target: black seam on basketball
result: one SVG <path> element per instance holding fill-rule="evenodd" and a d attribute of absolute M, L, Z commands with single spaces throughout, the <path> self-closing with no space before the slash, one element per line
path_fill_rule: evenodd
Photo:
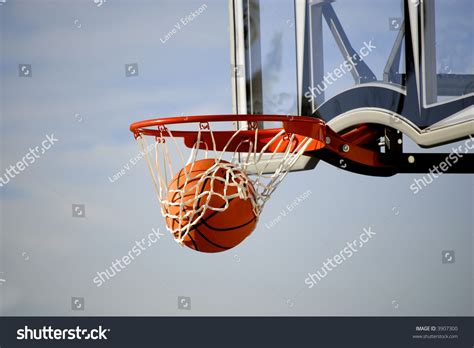
<path fill-rule="evenodd" d="M 198 226 L 200 225 L 208 219 L 211 217 L 209 217 L 205 219 L 201 219 L 203 220 L 193 228 L 197 231 L 197 233 L 202 237 L 210 244 L 225 250 L 231 249 L 229 247 L 225 247 L 217 244 L 209 240 L 204 234 L 199 231 Z M 210 178 L 206 178 L 203 183 L 201 193 L 200 191 L 200 195 L 204 189 L 206 184 L 209 179 Z M 197 205 L 200 206 L 200 204 L 201 196 L 198 200 Z M 217 213 L 217 211 L 210 215 L 214 216 Z"/>
<path fill-rule="evenodd" d="M 222 246 L 213 242 L 206 237 L 203 233 L 199 231 L 198 226 L 195 226 L 194 228 L 201 237 L 203 238 L 210 244 L 225 250 L 231 249 L 233 247 L 230 247 Z"/>
<path fill-rule="evenodd" d="M 187 176 L 185 175 L 181 175 L 184 169 L 185 168 L 181 169 L 177 175 L 170 181 L 168 185 L 171 185 L 173 182 L 178 181 L 178 186 L 180 186 L 179 183 L 179 181 L 181 177 L 185 178 Z M 200 173 L 205 171 L 207 170 L 194 170 L 189 173 Z"/>
<path fill-rule="evenodd" d="M 212 227 L 206 223 L 208 221 L 217 214 L 221 212 L 219 211 L 215 211 L 212 213 L 207 217 L 202 219 L 200 223 L 198 224 L 204 224 L 207 226 L 206 227 L 214 229 L 221 231 L 225 231 L 230 230 L 244 226 L 250 223 L 258 217 L 254 216 L 250 221 L 247 222 L 243 225 L 231 228 L 221 229 Z M 225 207 L 225 202 L 223 205 L 219 207 L 219 209 Z M 235 199 L 234 197 L 233 199 L 229 200 L 229 204 Z M 200 202 L 200 197 L 198 201 L 198 207 Z"/>
<path fill-rule="evenodd" d="M 209 218 L 205 219 L 207 220 L 202 221 L 202 224 L 211 229 L 218 231 L 226 231 L 238 229 L 246 226 L 254 221 L 258 217 L 254 216 L 252 219 L 247 222 L 243 224 L 238 226 L 234 226 L 229 228 L 218 228 L 207 224 L 207 221 L 209 221 Z"/>
<path fill-rule="evenodd" d="M 190 239 L 196 251 L 199 251 L 199 249 L 197 245 L 191 235 L 188 233 L 187 235 Z"/>
<path fill-rule="evenodd" d="M 201 221 L 201 222 L 198 223 L 198 225 L 202 223 L 202 221 L 207 221 L 210 218 L 214 216 L 218 213 L 220 212 L 217 211 L 215 212 L 213 212 L 210 216 L 206 218 L 202 218 Z M 179 225 L 179 219 L 177 218 L 169 218 L 172 219 L 174 221 L 176 221 Z M 191 231 L 193 228 L 195 227 L 191 227 Z"/>
<path fill-rule="evenodd" d="M 177 182 L 177 189 L 182 189 L 182 187 L 180 184 L 180 179 L 182 178 L 186 178 L 186 175 L 182 175 L 182 173 L 185 169 L 186 168 L 182 168 L 178 173 L 171 181 L 168 185 L 168 187 L 172 185 L 176 180 Z M 194 170 L 194 169 L 188 174 L 197 173 L 201 173 L 206 171 L 208 169 L 202 170 Z M 187 183 L 195 181 L 201 179 L 192 177 Z M 174 202 L 176 194 L 180 191 L 176 192 L 175 192 L 172 198 L 172 202 L 173 200 Z M 184 182 L 183 185 L 184 187 Z"/>
<path fill-rule="evenodd" d="M 182 190 L 185 185 L 184 184 L 182 185 L 179 184 L 179 177 L 176 189 L 177 191 L 173 193 L 173 198 L 172 196 L 171 200 L 173 203 L 176 199 L 176 195 L 181 193 L 182 192 L 178 190 Z M 186 186 L 191 183 L 197 181 L 198 181 L 202 178 L 201 177 L 197 178 L 195 177 L 186 182 Z M 189 189 L 194 189 L 197 185 L 198 183 L 191 188 Z M 187 196 L 186 195 L 184 196 L 180 196 L 180 200 L 181 199 Z M 174 180 L 167 186 L 169 187 L 175 180 Z M 190 193 L 190 195 L 195 195 L 195 191 L 194 193 Z M 203 172 L 205 171 L 200 171 Z M 188 189 L 187 187 L 186 189 Z"/>
<path fill-rule="evenodd" d="M 257 219 L 257 217 L 255 216 L 249 221 L 244 224 L 240 226 L 229 228 L 223 229 L 215 228 L 211 226 L 206 223 L 208 221 L 212 218 L 217 214 L 221 212 L 222 211 L 215 211 L 205 218 L 202 218 L 198 225 L 204 223 L 208 228 L 225 231 L 226 230 L 230 230 L 242 227 L 252 222 L 252 221 Z M 179 224 L 179 220 L 177 218 L 173 218 L 173 220 L 178 222 Z M 223 205 L 219 207 L 219 209 L 224 207 L 225 205 L 224 203 Z M 230 202 L 234 199 L 232 199 L 228 202 Z"/>
<path fill-rule="evenodd" d="M 207 177 L 204 181 L 201 187 L 201 192 L 198 194 L 200 195 L 202 194 L 205 188 L 206 184 L 209 179 L 209 177 Z M 199 197 L 198 200 L 197 205 L 200 206 L 200 201 L 202 197 Z"/>

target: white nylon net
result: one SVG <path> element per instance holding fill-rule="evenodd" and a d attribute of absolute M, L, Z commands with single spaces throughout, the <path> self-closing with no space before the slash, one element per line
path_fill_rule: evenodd
<path fill-rule="evenodd" d="M 161 205 L 161 212 L 167 222 L 167 228 L 178 243 L 182 243 L 192 227 L 199 223 L 208 210 L 219 212 L 226 210 L 231 200 L 237 197 L 251 201 L 254 214 L 258 218 L 264 205 L 295 163 L 303 154 L 312 141 L 309 137 L 297 138 L 295 134 L 288 133 L 282 128 L 261 148 L 257 150 L 260 134 L 256 126 L 250 121 L 250 129 L 232 129 L 233 134 L 222 149 L 217 149 L 215 136 L 218 130 L 213 131 L 208 123 L 193 124 L 197 139 L 191 148 L 185 146 L 181 138 L 173 136 L 173 130 L 163 127 L 167 136 L 149 137 L 140 134 L 137 138 L 151 174 L 156 192 Z M 207 170 L 197 173 L 193 172 L 195 163 L 203 159 L 215 159 L 213 163 Z M 181 180 L 179 185 L 170 184 L 177 174 Z M 202 141 L 205 134 L 207 139 L 212 139 L 211 143 Z M 240 132 L 246 132 L 246 137 L 239 137 Z M 191 153 L 187 156 L 183 155 L 184 150 Z M 154 140 L 149 145 L 147 138 Z"/>

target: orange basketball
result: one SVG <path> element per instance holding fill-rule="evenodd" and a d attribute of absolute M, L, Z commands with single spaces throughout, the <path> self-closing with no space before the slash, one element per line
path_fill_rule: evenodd
<path fill-rule="evenodd" d="M 214 159 L 202 159 L 188 165 L 184 168 L 173 178 L 168 186 L 168 203 L 164 205 L 165 213 L 172 215 L 165 218 L 168 228 L 174 231 L 191 223 L 188 233 L 181 242 L 188 247 L 198 251 L 211 253 L 224 251 L 233 248 L 243 241 L 256 227 L 257 217 L 252 203 L 255 199 L 255 191 L 252 184 L 244 173 L 238 170 L 230 163 L 226 161 L 218 161 Z M 176 239 L 180 237 L 179 231 L 174 233 Z M 230 196 L 234 197 L 224 199 Z M 179 222 L 181 217 L 181 226 Z"/>

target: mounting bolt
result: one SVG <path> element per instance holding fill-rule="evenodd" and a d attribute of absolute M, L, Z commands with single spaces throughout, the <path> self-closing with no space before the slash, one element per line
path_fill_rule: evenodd
<path fill-rule="evenodd" d="M 342 147 L 342 151 L 347 153 L 348 151 L 349 153 L 350 148 L 351 147 L 347 144 L 344 144 Z"/>
<path fill-rule="evenodd" d="M 408 162 L 412 164 L 413 163 L 415 162 L 415 157 L 411 155 L 408 157 Z"/>
<path fill-rule="evenodd" d="M 331 142 L 331 141 L 330 137 L 326 137 L 325 142 L 327 143 L 325 144 L 330 144 Z"/>

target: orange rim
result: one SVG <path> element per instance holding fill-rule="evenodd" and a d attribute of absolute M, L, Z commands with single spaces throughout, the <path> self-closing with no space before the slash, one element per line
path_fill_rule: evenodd
<path fill-rule="evenodd" d="M 216 150 L 237 151 L 248 151 L 247 147 L 242 148 L 242 143 L 248 140 L 253 141 L 254 151 L 277 152 L 283 152 L 289 140 L 288 134 L 295 134 L 293 140 L 296 145 L 309 137 L 313 139 L 306 151 L 311 151 L 320 149 L 325 146 L 326 124 L 318 118 L 299 116 L 265 115 L 202 115 L 198 116 L 186 116 L 152 119 L 134 123 L 129 127 L 135 137 L 146 136 L 153 136 L 158 138 L 175 137 L 183 138 L 187 147 L 197 146 L 204 149 L 215 142 Z M 240 130 L 237 135 L 235 131 L 230 130 L 224 131 L 211 131 L 210 124 L 216 122 L 249 122 L 249 130 Z M 200 130 L 194 131 L 173 131 L 169 126 L 188 123 L 199 123 Z M 261 129 L 257 127 L 258 122 L 282 122 L 282 128 Z M 281 136 L 281 140 L 269 145 L 267 144 L 282 130 L 286 131 Z M 195 145 L 199 136 L 200 145 Z"/>

